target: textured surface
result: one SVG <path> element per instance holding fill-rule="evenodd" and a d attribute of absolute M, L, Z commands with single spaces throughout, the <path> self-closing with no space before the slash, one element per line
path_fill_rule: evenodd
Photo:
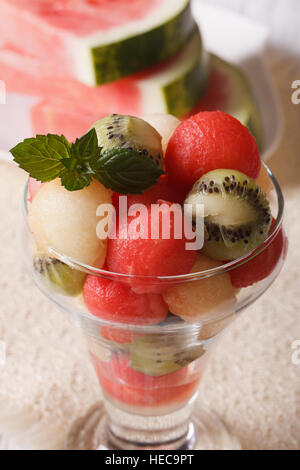
<path fill-rule="evenodd" d="M 213 359 L 206 372 L 200 390 L 200 397 L 219 414 L 240 438 L 244 449 L 300 449 L 300 367 L 292 364 L 292 342 L 300 339 L 300 325 L 299 266 L 300 262 L 299 233 L 300 162 L 299 155 L 300 137 L 299 132 L 300 106 L 291 105 L 291 82 L 300 76 L 300 69 L 290 59 L 272 55 L 272 66 L 281 95 L 287 121 L 284 140 L 270 164 L 282 183 L 286 198 L 286 225 L 290 240 L 290 249 L 286 265 L 280 277 L 266 295 L 244 313 L 224 335 L 218 344 Z M 69 424 L 100 398 L 95 376 L 88 362 L 83 341 L 79 332 L 69 324 L 66 318 L 43 298 L 23 270 L 15 235 L 21 190 L 25 177 L 17 168 L 1 162 L 0 167 L 0 228 L 1 238 L 0 255 L 1 259 L 0 276 L 0 339 L 7 343 L 7 366 L 0 366 L 0 434 L 5 432 L 6 438 L 2 442 L 3 447 L 57 448 L 62 447 Z"/>

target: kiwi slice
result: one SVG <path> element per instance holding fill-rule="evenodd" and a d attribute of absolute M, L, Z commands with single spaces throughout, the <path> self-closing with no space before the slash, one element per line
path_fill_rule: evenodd
<path fill-rule="evenodd" d="M 58 292 L 65 295 L 74 296 L 78 295 L 82 290 L 86 276 L 86 274 L 80 271 L 74 269 L 57 259 L 42 254 L 34 256 L 33 264 L 35 271 L 42 276 L 44 280 L 48 282 L 51 287 Z"/>
<path fill-rule="evenodd" d="M 205 241 L 202 252 L 211 258 L 218 260 L 233 260 L 243 256 L 260 245 L 265 239 L 269 231 L 272 219 L 269 201 L 265 194 L 255 181 L 239 171 L 219 169 L 208 173 L 198 180 L 189 194 L 185 202 L 194 206 L 204 204 Z M 193 217 L 197 210 L 192 209 Z"/>
<path fill-rule="evenodd" d="M 142 155 L 151 159 L 161 168 L 163 168 L 163 160 L 162 139 L 159 133 L 152 126 L 142 119 L 130 116 L 113 114 L 98 121 L 93 125 L 97 133 L 98 141 L 103 150 L 110 150 L 118 148 L 125 149 L 134 150 Z"/>
<path fill-rule="evenodd" d="M 151 376 L 162 376 L 176 371 L 187 365 L 202 356 L 205 352 L 203 345 L 194 341 L 190 343 L 188 338 L 183 338 L 181 334 L 177 336 L 171 335 L 169 337 L 157 334 L 149 335 L 137 336 L 130 346 L 130 364 L 132 368 L 138 371 Z"/>

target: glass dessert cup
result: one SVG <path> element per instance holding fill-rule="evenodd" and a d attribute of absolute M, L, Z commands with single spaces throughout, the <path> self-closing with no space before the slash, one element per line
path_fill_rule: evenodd
<path fill-rule="evenodd" d="M 219 418 L 196 402 L 199 386 L 207 364 L 214 339 L 234 320 L 236 316 L 263 294 L 273 282 L 281 270 L 286 252 L 286 240 L 282 227 L 284 202 L 282 193 L 276 180 L 269 170 L 269 176 L 272 189 L 271 203 L 275 221 L 268 237 L 264 243 L 245 257 L 224 264 L 215 268 L 187 275 L 155 278 L 117 274 L 82 264 L 49 247 L 47 255 L 66 264 L 75 272 L 117 282 L 134 288 L 146 286 L 161 292 L 169 292 L 169 300 L 175 304 L 183 289 L 188 307 L 200 298 L 202 311 L 196 314 L 196 321 L 185 321 L 170 313 L 161 323 L 152 325 L 118 323 L 92 315 L 86 307 L 82 293 L 75 296 L 66 295 L 35 269 L 33 260 L 38 250 L 28 224 L 28 183 L 25 187 L 21 225 L 22 250 L 27 268 L 38 286 L 49 299 L 60 307 L 83 332 L 95 370 L 103 392 L 103 401 L 72 427 L 66 443 L 66 449 L 165 449 L 169 450 L 212 449 L 239 449 L 238 440 L 230 434 Z M 282 236 L 284 241 L 280 255 L 265 278 L 245 288 L 228 287 L 233 274 L 238 278 L 240 270 L 259 260 L 278 236 Z"/>

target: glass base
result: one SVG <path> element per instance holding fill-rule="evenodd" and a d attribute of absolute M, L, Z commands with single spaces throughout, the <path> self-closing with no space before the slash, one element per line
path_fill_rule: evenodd
<path fill-rule="evenodd" d="M 179 429 L 173 427 L 168 430 L 165 426 L 161 427 L 159 423 L 160 418 L 165 423 L 172 422 L 176 419 L 175 415 L 181 412 L 181 410 L 171 414 L 156 418 L 150 418 L 153 423 L 149 423 L 149 418 L 137 416 L 134 418 L 131 414 L 131 419 L 136 419 L 139 424 L 135 431 L 139 438 L 138 442 L 134 440 L 133 430 L 132 426 L 128 435 L 128 427 L 121 432 L 122 427 L 117 429 L 118 435 L 114 432 L 114 425 L 110 422 L 105 408 L 103 403 L 99 403 L 90 410 L 87 415 L 75 422 L 71 429 L 66 441 L 65 450 L 183 450 L 241 450 L 241 446 L 237 438 L 232 435 L 227 429 L 222 421 L 218 418 L 216 414 L 202 407 L 196 403 L 194 406 L 192 418 L 185 426 L 181 427 L 181 436 Z M 144 419 L 151 427 L 151 430 L 141 428 L 141 424 Z M 125 412 L 118 410 L 117 413 L 124 414 L 123 418 L 125 418 Z M 156 429 L 151 426 L 156 422 Z M 140 439 L 142 435 L 144 442 Z M 172 439 L 172 432 L 175 433 Z M 123 432 L 126 438 L 122 436 Z"/>

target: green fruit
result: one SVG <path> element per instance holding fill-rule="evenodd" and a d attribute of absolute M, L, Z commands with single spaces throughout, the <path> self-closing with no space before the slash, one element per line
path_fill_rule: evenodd
<path fill-rule="evenodd" d="M 161 169 L 163 166 L 163 159 L 162 140 L 160 134 L 149 124 L 145 121 L 136 117 L 121 115 L 111 115 L 96 122 L 93 126 L 96 130 L 99 144 L 103 151 L 117 149 L 124 149 L 133 150 L 150 159 L 156 163 Z"/>
<path fill-rule="evenodd" d="M 221 111 L 225 112 L 233 116 L 237 119 L 249 129 L 256 139 L 260 150 L 263 148 L 263 125 L 259 109 L 252 92 L 250 83 L 243 70 L 236 66 L 227 62 L 212 54 L 211 59 L 212 79 L 214 82 L 214 86 L 219 86 L 224 96 L 215 103 L 216 107 Z"/>
<path fill-rule="evenodd" d="M 79 295 L 82 290 L 86 276 L 86 274 L 70 267 L 57 259 L 42 254 L 34 257 L 33 264 L 35 271 L 42 276 L 42 277 L 49 285 L 53 289 L 59 293 L 66 295 L 73 296 Z"/>
<path fill-rule="evenodd" d="M 157 334 L 146 335 L 137 337 L 130 345 L 130 364 L 132 368 L 147 375 L 156 376 L 165 375 L 176 371 L 187 365 L 202 356 L 205 352 L 203 345 L 193 341 L 189 341 L 188 336 L 182 336 L 182 333 L 178 333 L 178 335 L 170 334 L 170 336 L 165 336 Z"/>
<path fill-rule="evenodd" d="M 272 219 L 269 202 L 264 193 L 254 180 L 235 170 L 216 170 L 208 173 L 198 180 L 184 203 L 193 205 L 193 218 L 196 211 L 195 205 L 200 204 L 204 205 L 205 242 L 202 250 L 204 254 L 213 259 L 220 260 L 233 260 L 243 256 L 260 245 L 265 239 L 269 231 Z"/>

